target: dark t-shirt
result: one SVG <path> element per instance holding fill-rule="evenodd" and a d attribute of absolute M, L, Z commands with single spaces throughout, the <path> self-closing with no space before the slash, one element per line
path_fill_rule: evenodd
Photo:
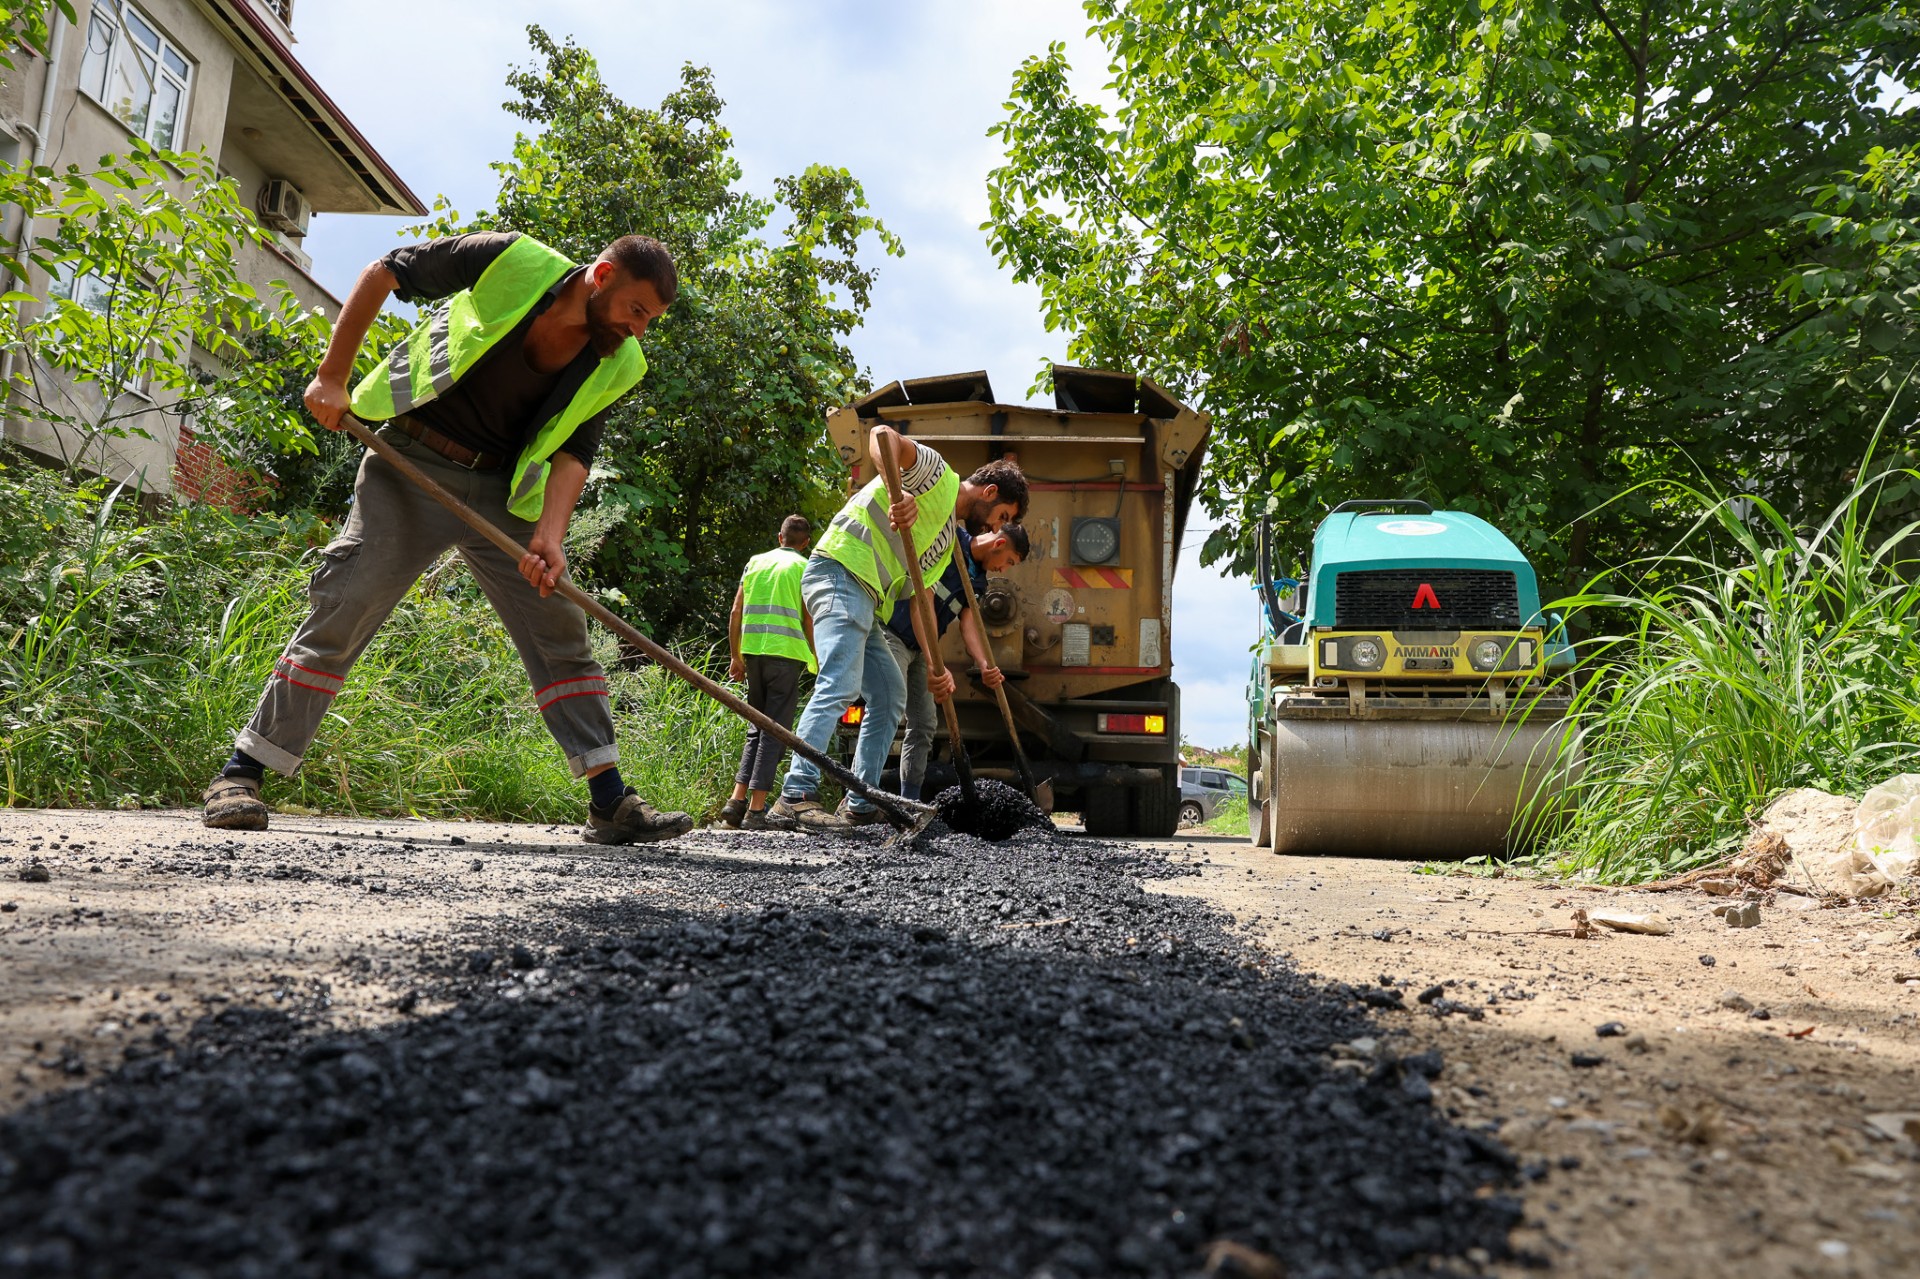
<path fill-rule="evenodd" d="M 971 574 L 976 594 L 985 590 L 987 574 L 971 554 L 971 535 L 962 528 L 956 528 L 958 540 L 954 553 L 938 581 L 939 589 L 930 590 L 938 634 L 943 635 L 966 607 L 966 598 L 959 575 L 963 563 Z M 912 628 L 911 607 L 904 603 L 895 607 L 891 619 L 885 624 L 904 641 L 909 651 L 918 652 L 919 644 Z"/>
<path fill-rule="evenodd" d="M 533 322 L 581 268 L 563 278 L 453 386 L 433 400 L 410 411 L 409 415 L 468 448 L 514 458 L 537 428 L 562 409 L 599 362 L 590 345 L 558 373 L 542 374 L 530 365 L 524 352 L 525 337 Z M 518 233 L 476 232 L 409 245 L 391 251 L 381 261 L 399 281 L 396 296 L 403 302 L 431 303 L 473 286 L 488 266 L 518 238 Z M 602 437 L 606 412 L 583 422 L 560 448 L 590 467 Z"/>

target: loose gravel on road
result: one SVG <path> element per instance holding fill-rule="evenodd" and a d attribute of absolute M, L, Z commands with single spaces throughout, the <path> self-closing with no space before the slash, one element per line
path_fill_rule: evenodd
<path fill-rule="evenodd" d="M 876 830 L 824 866 L 796 854 L 821 846 L 787 835 L 728 837 L 729 862 L 650 849 L 614 866 L 604 896 L 531 907 L 416 946 L 391 1023 L 350 1031 L 277 1011 L 228 1005 L 179 1042 L 137 1045 L 113 1075 L 42 1097 L 0 1121 L 0 1275 L 310 1276 L 1185 1275 L 1205 1272 L 1209 1247 L 1223 1240 L 1278 1258 L 1292 1277 L 1432 1273 L 1503 1256 L 1519 1215 L 1512 1158 L 1483 1133 L 1447 1124 L 1430 1104 L 1439 1055 L 1341 1051 L 1376 1034 L 1365 1009 L 1395 995 L 1315 982 L 1235 938 L 1229 918 L 1202 903 L 1143 891 L 1142 881 L 1181 873 L 1158 854 L 1032 832 L 1001 844 L 959 835 L 891 849 Z M 722 875 L 730 911 L 668 908 L 674 894 L 622 892 L 621 874 L 704 899 Z"/>

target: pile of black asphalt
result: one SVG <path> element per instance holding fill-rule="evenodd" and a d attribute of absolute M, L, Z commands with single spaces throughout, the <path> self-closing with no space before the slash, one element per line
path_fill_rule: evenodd
<path fill-rule="evenodd" d="M 942 790 L 933 801 L 941 819 L 950 830 L 996 841 L 1009 839 L 1026 831 L 1044 829 L 1050 824 L 1037 805 L 1021 791 L 1012 786 L 994 779 L 976 779 L 971 797 L 963 786 L 957 785 Z"/>
<path fill-rule="evenodd" d="M 1255 1274 L 1276 1258 L 1290 1277 L 1455 1273 L 1504 1256 L 1519 1215 L 1512 1158 L 1487 1135 L 1450 1125 L 1431 1103 L 1438 1055 L 1382 1053 L 1341 1067 L 1328 1050 L 1391 1025 L 1377 993 L 1319 983 L 1237 941 L 1226 917 L 1197 901 L 1144 892 L 1142 879 L 1181 873 L 1156 853 L 1037 832 L 1003 843 L 953 835 L 907 850 L 854 840 L 832 866 L 795 859 L 802 836 L 695 837 L 681 855 L 646 849 L 618 862 L 598 905 L 531 911 L 418 950 L 416 989 L 381 1029 L 349 1032 L 238 1006 L 203 1020 L 184 1042 L 0 1119 L 0 1276 L 314 1276 L 1052 1276 Z M 620 891 L 621 874 L 709 901 L 721 876 L 730 910 L 676 912 Z"/>

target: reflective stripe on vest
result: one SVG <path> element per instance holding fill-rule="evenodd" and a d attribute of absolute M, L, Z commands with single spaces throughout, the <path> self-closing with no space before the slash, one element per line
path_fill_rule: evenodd
<path fill-rule="evenodd" d="M 349 401 L 356 416 L 369 421 L 384 421 L 437 399 L 460 380 L 575 265 L 568 258 L 529 236 L 520 235 L 485 269 L 476 284 L 437 303 L 353 390 Z M 601 359 L 567 405 L 541 426 L 523 448 L 514 468 L 508 509 L 517 517 L 532 521 L 540 516 L 549 459 L 581 424 L 607 408 L 635 385 L 646 372 L 646 362 L 637 342 L 629 336 L 612 355 Z"/>
<path fill-rule="evenodd" d="M 877 477 L 855 494 L 832 520 L 815 550 L 838 561 L 870 588 L 878 599 L 877 617 L 883 622 L 891 619 L 894 601 L 905 599 L 911 591 L 911 579 L 906 569 L 904 546 L 897 532 L 891 528 L 884 477 Z M 960 482 L 957 473 L 948 465 L 928 493 L 917 495 L 919 514 L 912 531 L 915 548 L 928 548 L 942 535 L 953 518 Z M 928 551 L 921 551 L 922 578 L 937 579 L 952 555 L 952 542 L 931 564 Z"/>
<path fill-rule="evenodd" d="M 818 669 L 802 623 L 801 581 L 807 558 L 787 548 L 779 548 L 751 558 L 742 574 L 741 585 L 743 603 L 741 653 L 784 657 L 806 662 L 809 670 Z"/>

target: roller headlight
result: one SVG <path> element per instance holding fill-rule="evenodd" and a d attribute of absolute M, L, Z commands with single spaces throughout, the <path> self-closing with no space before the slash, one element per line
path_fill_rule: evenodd
<path fill-rule="evenodd" d="M 1505 646 L 1499 639 L 1487 638 L 1473 644 L 1470 653 L 1470 659 L 1476 670 L 1490 671 L 1498 668 L 1506 652 Z"/>
<path fill-rule="evenodd" d="M 1377 669 L 1383 664 L 1384 652 L 1379 641 L 1369 638 L 1362 638 L 1353 641 L 1348 650 L 1348 657 L 1352 667 L 1369 670 Z"/>

